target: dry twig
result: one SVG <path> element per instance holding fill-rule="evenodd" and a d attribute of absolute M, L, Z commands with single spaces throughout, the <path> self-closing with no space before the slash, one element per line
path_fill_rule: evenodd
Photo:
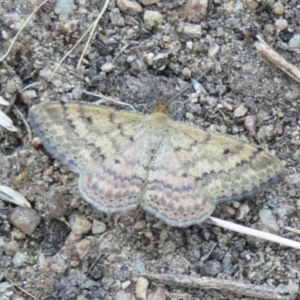
<path fill-rule="evenodd" d="M 36 7 L 28 18 L 22 26 L 18 31 L 16 35 L 13 39 L 13 40 L 10 45 L 6 53 L 0 58 L 0 62 L 4 60 L 9 54 L 18 37 L 23 30 L 32 18 L 37 11 L 45 4 L 49 1 L 47 0 L 46 0 L 41 3 L 41 4 Z"/>
<path fill-rule="evenodd" d="M 57 70 L 65 59 L 69 56 L 80 43 L 89 32 L 90 32 L 90 34 L 87 42 L 81 56 L 77 65 L 77 69 L 81 65 L 83 58 L 89 45 L 94 33 L 95 29 L 103 15 L 107 9 L 109 2 L 109 0 L 105 0 L 105 2 L 97 18 L 94 22 L 78 40 L 74 46 L 66 53 L 55 68 L 51 75 L 51 77 L 53 77 Z"/>
<path fill-rule="evenodd" d="M 296 81 L 300 83 L 300 70 L 290 63 L 282 56 L 269 46 L 259 34 L 254 37 L 258 40 L 254 43 L 258 51 L 266 58 L 287 74 Z"/>
<path fill-rule="evenodd" d="M 297 249 L 300 249 L 300 243 L 292 240 L 281 237 L 277 235 L 250 228 L 246 227 L 233 223 L 213 217 L 209 217 L 206 222 L 210 224 L 216 225 L 236 232 L 252 236 L 270 241 L 289 247 Z"/>
<path fill-rule="evenodd" d="M 191 288 L 211 289 L 220 290 L 226 290 L 236 294 L 262 299 L 283 300 L 293 299 L 295 298 L 280 295 L 278 292 L 274 291 L 274 287 L 261 286 L 250 284 L 243 283 L 230 280 L 206 277 L 196 277 L 184 275 L 158 274 L 150 273 L 138 274 L 152 280 L 158 281 L 161 283 Z"/>
<path fill-rule="evenodd" d="M 30 297 L 35 300 L 37 300 L 37 298 L 35 296 L 28 292 L 24 289 L 16 284 L 14 284 L 12 280 L 5 276 L 5 279 L 15 286 L 15 287 Z"/>

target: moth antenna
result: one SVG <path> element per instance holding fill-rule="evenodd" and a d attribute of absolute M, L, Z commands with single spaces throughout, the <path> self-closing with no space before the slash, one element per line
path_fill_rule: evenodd
<path fill-rule="evenodd" d="M 159 90 L 157 85 L 156 84 L 150 77 L 146 67 L 142 56 L 140 51 L 136 47 L 136 53 L 138 57 L 144 72 L 146 73 L 149 84 L 154 94 L 156 99 L 160 99 L 160 97 L 157 92 Z M 176 99 L 192 86 L 192 83 L 186 85 L 183 89 L 169 98 L 166 102 L 167 105 L 165 106 L 169 107 L 170 103 Z M 197 82 L 199 80 L 211 70 L 213 66 L 212 66 L 208 68 L 203 72 L 196 78 Z"/>
<path fill-rule="evenodd" d="M 137 50 L 136 48 L 136 53 L 141 63 L 142 68 L 145 73 L 146 73 L 148 81 L 149 84 L 151 89 L 155 96 L 155 99 L 159 99 L 160 98 L 157 92 L 158 91 L 158 87 L 154 81 L 150 78 L 149 72 L 148 72 L 141 53 L 138 48 Z"/>
<path fill-rule="evenodd" d="M 169 99 L 168 98 L 167 103 L 168 105 L 177 98 L 181 95 L 187 90 L 191 87 L 192 87 L 192 83 L 191 83 L 187 85 L 183 88 L 183 89 L 174 95 Z M 203 72 L 196 78 L 197 82 L 199 80 L 205 75 L 212 69 L 212 66 L 208 68 Z"/>

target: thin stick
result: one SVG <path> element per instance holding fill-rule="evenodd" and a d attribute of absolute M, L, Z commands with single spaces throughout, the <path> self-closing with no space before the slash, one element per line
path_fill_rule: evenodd
<path fill-rule="evenodd" d="M 95 97 L 102 98 L 106 101 L 110 101 L 117 104 L 130 107 L 133 111 L 136 111 L 136 109 L 131 105 L 127 103 L 117 100 L 114 99 L 106 96 L 102 94 L 101 93 L 97 94 L 90 92 L 86 91 L 83 91 L 83 93 L 88 95 L 95 96 Z M 104 102 L 100 100 L 97 101 L 93 103 L 97 103 L 96 102 L 98 103 L 96 104 Z"/>
<path fill-rule="evenodd" d="M 27 130 L 28 136 L 29 141 L 32 141 L 32 133 L 29 125 L 25 118 L 21 112 L 17 107 L 18 106 L 14 106 L 13 110 L 16 115 L 19 116 L 19 117 L 22 121 L 25 126 L 26 130 Z"/>
<path fill-rule="evenodd" d="M 83 52 L 77 65 L 77 70 L 81 64 L 82 60 L 91 39 L 95 30 L 96 26 L 106 10 L 109 2 L 109 0 L 106 0 L 102 9 L 98 17 L 93 23 L 86 31 L 77 41 L 73 47 L 65 54 L 53 71 L 51 75 L 51 77 L 52 79 L 54 75 L 63 62 L 74 50 L 81 42 L 90 31 L 91 31 L 91 33 L 88 40 Z"/>
<path fill-rule="evenodd" d="M 277 243 L 282 245 L 300 250 L 300 243 L 295 241 L 284 238 L 277 235 L 261 231 L 236 224 L 223 220 L 214 217 L 210 217 L 204 222 L 211 224 L 219 226 L 236 232 L 252 236 L 259 238 Z"/>
<path fill-rule="evenodd" d="M 287 226 L 285 226 L 284 229 L 291 232 L 298 234 L 300 234 L 300 230 L 298 229 Z"/>
<path fill-rule="evenodd" d="M 255 43 L 255 45 L 257 49 L 260 53 L 274 64 L 284 72 L 287 74 L 296 81 L 300 83 L 300 70 L 290 63 L 282 56 L 269 46 L 263 39 L 260 35 L 255 36 L 257 40 Z"/>
<path fill-rule="evenodd" d="M 13 283 L 13 281 L 6 276 L 3 277 L 12 284 L 18 289 L 30 297 L 36 300 L 39 299 L 35 297 L 35 296 L 28 292 L 26 290 L 19 286 Z"/>
<path fill-rule="evenodd" d="M 30 84 L 26 86 L 22 89 L 22 92 L 26 90 L 35 86 L 41 85 L 40 84 L 40 82 L 37 82 Z"/>
<path fill-rule="evenodd" d="M 93 262 L 87 272 L 87 275 L 89 275 L 91 270 L 92 270 L 99 259 L 103 254 L 101 251 L 99 254 Z M 97 243 L 99 245 L 107 234 L 109 233 L 107 232 L 106 232 L 102 234 L 98 240 Z"/>
<path fill-rule="evenodd" d="M 77 41 L 73 47 L 67 52 L 59 62 L 58 64 L 53 71 L 51 75 L 51 77 L 52 79 L 57 70 L 65 59 L 66 59 L 80 43 L 88 33 L 93 27 L 93 23 L 86 31 Z"/>
<path fill-rule="evenodd" d="M 7 57 L 16 41 L 18 37 L 28 23 L 32 18 L 35 13 L 46 3 L 49 1 L 47 0 L 46 0 L 41 3 L 41 4 L 36 7 L 28 18 L 22 26 L 18 31 L 10 45 L 6 53 L 0 58 L 0 62 L 4 60 Z"/>
<path fill-rule="evenodd" d="M 167 101 L 168 103 L 169 104 L 181 95 L 187 90 L 193 86 L 193 83 L 186 85 L 181 91 L 174 95 Z M 196 78 L 197 81 L 203 77 L 205 75 L 211 70 L 211 67 L 209 67 Z"/>
<path fill-rule="evenodd" d="M 89 45 L 94 33 L 99 22 L 103 15 L 107 9 L 109 2 L 109 0 L 105 0 L 105 2 L 102 9 L 95 22 L 93 23 L 91 32 L 87 42 L 81 56 L 77 65 L 77 70 L 81 64 L 81 63 Z"/>
<path fill-rule="evenodd" d="M 256 298 L 264 299 L 281 300 L 285 300 L 289 299 L 286 295 L 282 296 L 278 293 L 274 291 L 274 287 L 261 286 L 250 284 L 243 283 L 230 280 L 206 277 L 196 277 L 184 275 L 160 274 L 147 273 L 139 274 L 151 280 L 155 280 L 161 283 L 169 284 L 177 286 L 181 286 L 191 288 L 211 289 L 220 290 L 227 290 L 233 293 Z"/>

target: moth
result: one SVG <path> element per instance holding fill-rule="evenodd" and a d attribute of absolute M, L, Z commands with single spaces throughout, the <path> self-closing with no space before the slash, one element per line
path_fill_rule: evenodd
<path fill-rule="evenodd" d="M 167 114 L 167 101 L 158 101 L 152 114 L 147 115 L 88 104 L 83 102 L 48 102 L 33 107 L 29 113 L 29 119 L 32 129 L 42 141 L 46 150 L 67 167 L 79 174 L 79 189 L 84 199 L 100 210 L 107 213 L 124 212 L 141 207 L 170 225 L 184 227 L 200 223 L 210 216 L 219 202 L 242 199 L 260 193 L 270 185 L 280 180 L 284 175 L 280 160 L 262 149 L 243 141 L 224 134 L 205 131 L 197 127 L 172 120 Z"/>

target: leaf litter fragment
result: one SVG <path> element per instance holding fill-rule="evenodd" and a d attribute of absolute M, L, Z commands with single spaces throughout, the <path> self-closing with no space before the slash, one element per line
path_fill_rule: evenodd
<path fill-rule="evenodd" d="M 6 186 L 0 185 L 0 199 L 4 201 L 10 202 L 22 207 L 32 208 L 31 207 L 31 205 L 25 197 L 18 192 Z"/>
<path fill-rule="evenodd" d="M 18 130 L 13 124 L 13 122 L 4 112 L 0 110 L 0 126 L 1 126 L 7 130 L 13 132 L 17 132 Z"/>

